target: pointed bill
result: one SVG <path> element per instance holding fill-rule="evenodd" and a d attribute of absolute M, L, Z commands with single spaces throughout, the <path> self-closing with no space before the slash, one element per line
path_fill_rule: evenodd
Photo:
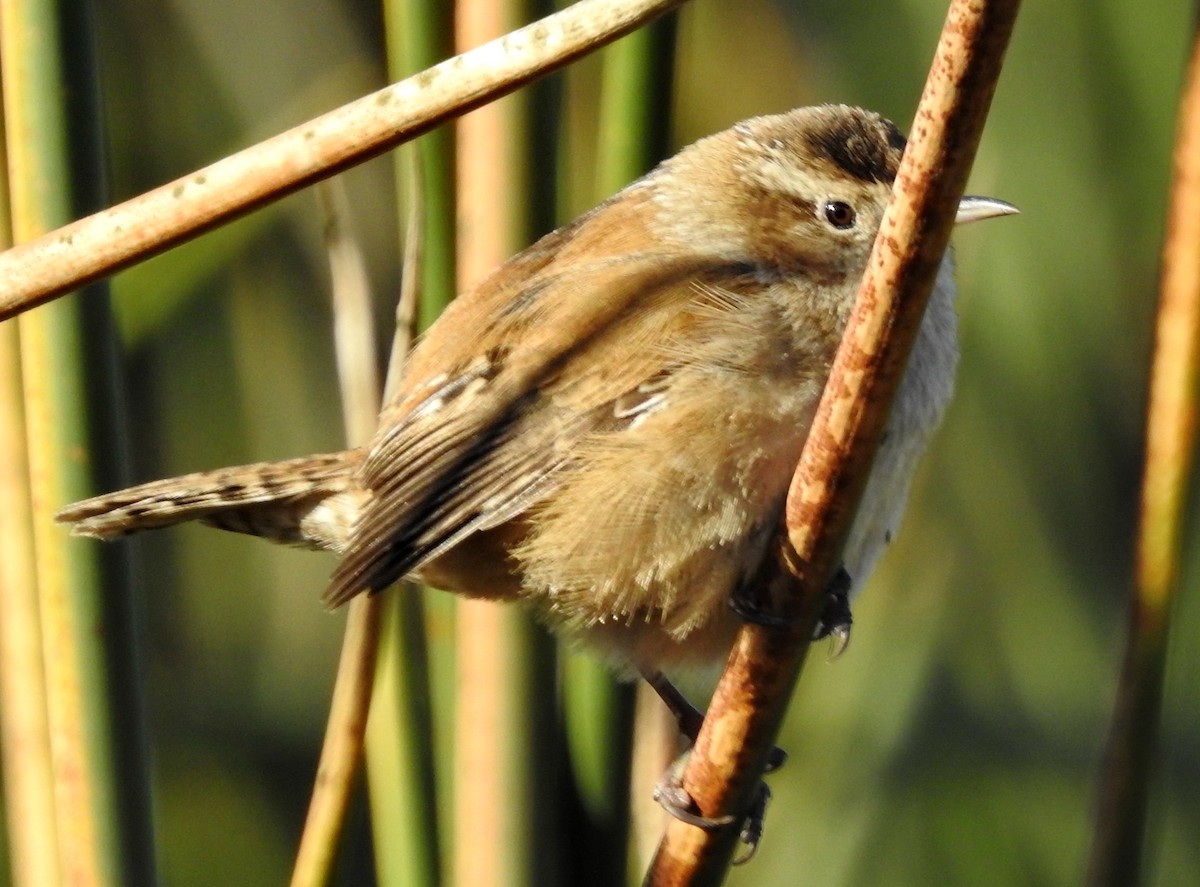
<path fill-rule="evenodd" d="M 974 196 L 964 196 L 960 202 L 956 217 L 956 224 L 960 224 L 1019 213 L 1019 208 L 1005 201 L 993 198 Z"/>

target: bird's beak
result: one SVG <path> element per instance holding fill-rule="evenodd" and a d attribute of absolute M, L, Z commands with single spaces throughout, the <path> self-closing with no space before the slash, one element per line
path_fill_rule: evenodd
<path fill-rule="evenodd" d="M 1001 216 L 1019 213 L 1019 208 L 1009 203 L 998 199 L 976 196 L 964 196 L 960 202 L 956 217 L 956 225 Z"/>

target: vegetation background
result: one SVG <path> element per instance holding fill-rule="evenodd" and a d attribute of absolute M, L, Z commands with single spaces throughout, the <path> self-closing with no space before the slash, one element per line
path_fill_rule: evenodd
<path fill-rule="evenodd" d="M 1146 376 L 1175 109 L 1192 9 L 1180 0 L 1145 7 L 1111 0 L 1025 4 L 969 189 L 1017 203 L 1023 215 L 956 234 L 963 355 L 957 398 L 921 475 L 905 526 L 855 613 L 854 644 L 837 662 L 809 661 L 781 742 L 792 759 L 771 781 L 775 794 L 759 858 L 730 876 L 731 885 L 793 883 L 799 871 L 809 885 L 1064 884 L 1081 878 L 1089 840 L 1095 778 L 1120 658 L 1141 456 Z M 136 547 L 157 837 L 164 884 L 282 884 L 290 870 L 313 776 L 344 619 L 319 605 L 330 560 L 192 526 L 128 542 Z M 135 479 L 341 448 L 341 425 L 331 347 L 327 267 L 316 200 L 309 191 L 113 278 L 113 291 L 127 357 Z M 100 56 L 112 201 L 131 196 L 386 83 L 381 10 L 372 0 L 105 0 L 99 4 Z M 871 107 L 908 126 L 945 11 L 944 0 L 899 0 L 886 4 L 694 0 L 680 14 L 673 147 L 751 116 L 829 100 Z M 1200 884 L 1200 599 L 1181 598 L 1166 690 L 1163 763 L 1153 790 L 1148 884 Z M 393 162 L 381 157 L 344 177 L 387 332 L 400 276 Z M 564 221 L 588 206 L 599 65 L 589 58 L 562 76 L 572 150 L 561 155 L 562 197 L 549 212 Z M 364 806 L 353 820 L 341 877 L 362 884 L 372 870 Z"/>

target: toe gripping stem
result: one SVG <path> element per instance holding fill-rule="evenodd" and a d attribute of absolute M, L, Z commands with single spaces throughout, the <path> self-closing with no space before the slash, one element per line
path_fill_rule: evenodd
<path fill-rule="evenodd" d="M 695 801 L 681 783 L 690 750 L 674 762 L 654 789 L 654 798 L 669 814 L 683 822 L 705 830 L 713 830 L 733 824 L 739 817 L 732 815 L 709 817 L 697 813 Z M 844 567 L 840 567 L 826 590 L 824 602 L 814 630 L 814 640 L 830 636 L 834 641 L 833 659 L 841 654 L 848 644 L 852 622 L 848 596 L 853 582 Z M 664 702 L 676 719 L 680 731 L 693 745 L 705 718 L 660 671 L 647 671 L 643 676 Z M 753 801 L 741 819 L 740 840 L 746 849 L 733 863 L 742 865 L 754 856 L 762 836 L 766 809 L 772 795 L 766 782 L 760 782 Z M 769 612 L 747 587 L 731 596 L 730 606 L 743 620 L 774 627 L 785 627 L 794 623 Z M 782 766 L 788 756 L 781 748 L 771 748 L 765 770 L 768 774 Z"/>
<path fill-rule="evenodd" d="M 690 750 L 672 764 L 654 789 L 653 797 L 670 815 L 690 825 L 709 831 L 732 825 L 739 817 L 731 814 L 718 817 L 707 817 L 695 812 L 695 801 L 681 783 Z M 681 732 L 693 745 L 705 717 L 659 671 L 643 674 L 648 683 L 655 689 L 676 719 Z M 747 862 L 754 856 L 762 836 L 766 808 L 772 794 L 765 782 L 760 782 L 750 807 L 741 818 L 742 824 L 739 839 L 746 849 L 733 861 L 737 865 Z M 769 751 L 765 772 L 774 772 L 786 762 L 787 753 L 775 746 Z"/>
<path fill-rule="evenodd" d="M 837 658 L 848 648 L 853 621 L 849 601 L 852 579 L 844 566 L 839 568 L 825 590 L 823 603 L 814 630 L 813 639 L 818 640 L 828 637 L 833 638 L 834 646 L 831 658 Z M 743 586 L 730 597 L 730 606 L 739 617 L 748 622 L 770 627 L 785 628 L 795 624 L 794 620 L 782 617 L 768 610 L 750 588 Z"/>

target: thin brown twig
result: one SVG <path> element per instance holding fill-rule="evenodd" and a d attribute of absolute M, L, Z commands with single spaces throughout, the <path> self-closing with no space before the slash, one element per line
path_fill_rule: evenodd
<path fill-rule="evenodd" d="M 580 0 L 571 7 L 348 104 L 133 199 L 70 224 L 0 254 L 0 321 L 164 250 L 213 227 L 374 156 L 551 71 L 680 5 L 684 0 Z"/>
<path fill-rule="evenodd" d="M 315 192 L 322 210 L 325 223 L 325 241 L 329 257 L 335 354 L 346 441 L 351 447 L 365 444 L 375 432 L 380 410 L 380 383 L 372 296 L 366 260 L 359 240 L 353 228 L 350 202 L 342 179 L 336 178 L 320 185 Z"/>
<path fill-rule="evenodd" d="M 417 168 L 417 156 L 413 145 L 401 150 L 404 155 L 401 160 L 406 170 L 407 200 L 400 292 L 395 314 L 395 327 L 384 387 L 384 403 L 389 402 L 399 383 L 405 359 L 418 333 L 418 310 L 421 299 L 421 270 L 424 260 L 423 204 L 425 199 L 424 186 Z"/>
<path fill-rule="evenodd" d="M 329 881 L 362 755 L 378 651 L 383 600 L 380 595 L 364 595 L 351 602 L 315 782 L 291 880 L 291 887 L 319 887 Z M 350 210 L 343 183 L 335 178 L 316 191 L 325 219 L 326 243 L 330 258 L 335 347 L 346 437 L 351 446 L 364 443 L 373 434 L 379 409 L 379 384 L 370 291 L 363 254 L 350 226 Z"/>
<path fill-rule="evenodd" d="M 951 4 L 888 207 L 865 276 L 789 492 L 786 527 L 789 544 L 781 544 L 778 561 L 770 558 L 759 579 L 772 590 L 783 628 L 746 623 L 741 630 L 684 773 L 683 785 L 705 818 L 744 813 L 752 799 L 806 653 L 818 609 L 867 474 L 886 413 L 921 320 L 974 156 L 1019 6 L 1019 0 L 956 0 Z M 717 884 L 723 879 L 737 839 L 737 826 L 706 830 L 673 819 L 645 881 L 649 885 Z"/>
<path fill-rule="evenodd" d="M 383 597 L 379 595 L 362 595 L 350 604 L 326 730 L 315 781 L 290 883 L 292 887 L 319 887 L 329 880 L 362 754 L 377 655 Z"/>
<path fill-rule="evenodd" d="M 1163 270 L 1151 377 L 1137 557 L 1125 655 L 1099 788 L 1098 809 L 1086 883 L 1092 887 L 1138 884 L 1140 880 L 1149 785 L 1156 757 L 1171 610 L 1177 588 L 1183 522 L 1194 454 L 1197 379 L 1200 374 L 1200 186 L 1200 28 L 1193 35 L 1193 46 L 1180 107 L 1170 207 L 1163 253 Z"/>

